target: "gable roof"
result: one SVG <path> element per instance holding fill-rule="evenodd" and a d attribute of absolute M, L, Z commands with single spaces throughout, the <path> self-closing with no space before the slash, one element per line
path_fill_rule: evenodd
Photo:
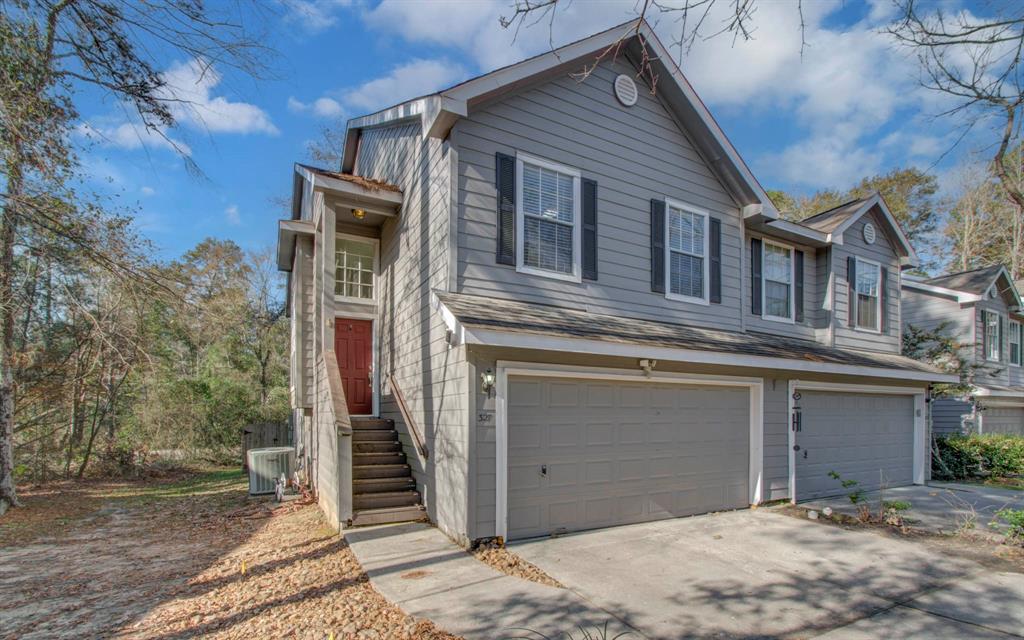
<path fill-rule="evenodd" d="M 742 209 L 744 217 L 778 219 L 778 213 L 762 187 L 673 60 L 671 55 L 645 20 L 639 18 L 575 42 L 463 82 L 433 94 L 416 98 L 374 113 L 353 119 L 348 122 L 341 168 L 343 172 L 352 172 L 361 130 L 411 120 L 420 120 L 423 136 L 444 139 L 459 118 L 467 116 L 476 106 L 546 78 L 577 71 L 611 49 L 631 60 L 640 60 L 645 46 L 651 53 L 648 59 L 659 79 L 658 94 L 680 126 L 686 130 L 712 170 Z"/>
<path fill-rule="evenodd" d="M 1012 279 L 1007 269 L 1002 265 L 998 264 L 944 275 L 922 281 L 927 285 L 972 294 L 981 298 L 1002 277 L 1006 285 L 1000 292 L 1009 291 L 1017 306 L 1021 306 L 1022 302 L 1017 285 Z"/>
<path fill-rule="evenodd" d="M 868 198 L 859 198 L 814 215 L 808 218 L 801 220 L 800 224 L 826 233 L 830 233 L 861 211 Z"/>

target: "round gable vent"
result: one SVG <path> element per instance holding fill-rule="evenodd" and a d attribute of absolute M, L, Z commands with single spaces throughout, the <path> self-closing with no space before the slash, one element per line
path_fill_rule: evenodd
<path fill-rule="evenodd" d="M 621 104 L 627 107 L 633 106 L 637 103 L 638 95 L 637 86 L 632 78 L 624 74 L 619 74 L 614 81 L 614 92 L 616 97 Z"/>
<path fill-rule="evenodd" d="M 863 238 L 868 245 L 873 244 L 876 240 L 876 232 L 875 228 L 872 223 L 869 222 L 864 225 L 863 232 Z"/>

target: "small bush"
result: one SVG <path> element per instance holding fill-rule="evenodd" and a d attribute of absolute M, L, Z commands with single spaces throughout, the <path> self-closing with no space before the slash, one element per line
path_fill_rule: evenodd
<path fill-rule="evenodd" d="M 1014 544 L 1024 544 L 1024 510 L 1004 509 L 996 513 L 997 518 L 1001 518 L 1007 523 L 1008 527 L 1006 533 L 1007 542 Z"/>
<path fill-rule="evenodd" d="M 936 451 L 938 460 L 933 461 L 933 474 L 936 478 L 952 480 L 967 478 L 980 475 L 991 475 L 1001 477 L 1024 474 L 1024 436 L 1001 434 L 985 434 L 964 436 L 955 435 L 936 439 Z"/>

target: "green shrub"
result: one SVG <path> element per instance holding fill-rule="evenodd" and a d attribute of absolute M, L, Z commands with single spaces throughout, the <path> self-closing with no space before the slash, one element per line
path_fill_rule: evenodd
<path fill-rule="evenodd" d="M 1006 536 L 1008 542 L 1016 544 L 1024 543 L 1024 510 L 1004 509 L 996 513 L 997 518 L 1003 519 L 1008 525 Z"/>
<path fill-rule="evenodd" d="M 1024 436 L 1001 434 L 986 434 L 963 436 L 956 435 L 936 439 L 936 451 L 938 460 L 933 460 L 933 476 L 942 479 L 964 479 L 975 475 L 988 474 L 1001 477 L 1020 474 L 1024 474 Z"/>

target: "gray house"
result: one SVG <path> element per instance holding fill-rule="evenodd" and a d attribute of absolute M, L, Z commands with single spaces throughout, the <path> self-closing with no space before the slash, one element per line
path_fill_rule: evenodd
<path fill-rule="evenodd" d="M 1024 433 L 1024 375 L 1022 371 L 1024 311 L 1017 288 L 1004 267 L 997 265 L 928 279 L 903 278 L 903 318 L 906 325 L 932 330 L 943 324 L 948 334 L 966 346 L 963 353 L 973 368 L 972 390 L 965 396 L 957 398 L 936 398 L 932 404 L 932 429 L 937 436 L 958 433 Z"/>
<path fill-rule="evenodd" d="M 522 538 L 841 493 L 832 470 L 867 486 L 923 483 L 928 463 L 925 410 L 929 384 L 955 379 L 900 355 L 902 271 L 917 262 L 913 249 L 880 197 L 858 200 L 798 224 L 782 220 L 762 188 L 647 24 L 630 23 L 440 91 L 349 121 L 342 165 L 329 171 L 296 165 L 293 219 L 280 222 L 279 265 L 290 274 L 293 394 L 302 458 L 326 512 L 340 527 L 426 516 L 462 544 L 487 537 Z M 636 63 L 646 42 L 658 78 L 656 94 L 638 80 Z M 570 76 L 621 41 L 582 83 Z"/>

